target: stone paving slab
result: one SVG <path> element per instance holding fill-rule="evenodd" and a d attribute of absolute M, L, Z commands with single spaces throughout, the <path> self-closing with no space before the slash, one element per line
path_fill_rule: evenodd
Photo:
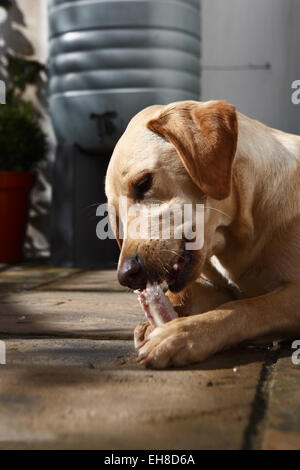
<path fill-rule="evenodd" d="M 243 437 L 247 428 L 250 414 L 262 365 L 263 356 L 261 352 L 236 350 L 217 355 L 200 365 L 181 370 L 152 371 L 142 369 L 136 362 L 132 341 L 104 341 L 69 339 L 6 339 L 7 351 L 7 365 L 1 366 L 0 385 L 0 449 L 64 449 L 68 448 L 121 449 L 240 449 L 243 445 Z M 237 365 L 237 372 L 232 371 Z"/>
<path fill-rule="evenodd" d="M 43 289 L 50 290 L 92 291 L 99 292 L 104 291 L 116 291 L 127 292 L 128 289 L 120 285 L 117 279 L 117 274 L 116 270 L 96 270 L 94 271 L 90 271 L 78 274 L 63 280 L 46 285 Z"/>
<path fill-rule="evenodd" d="M 35 288 L 57 279 L 72 275 L 81 271 L 73 268 L 59 268 L 47 266 L 27 265 L 14 266 L 2 271 L 0 269 L 0 295 L 7 292 L 27 290 Z"/>
<path fill-rule="evenodd" d="M 262 448 L 268 450 L 280 450 L 284 449 L 291 450 L 295 449 L 300 451 L 300 365 L 294 365 L 291 360 L 291 356 L 293 351 L 291 348 L 287 353 L 286 357 L 279 358 L 273 369 L 273 372 L 270 384 L 270 395 L 268 400 L 266 421 Z"/>
<path fill-rule="evenodd" d="M 144 315 L 133 293 L 111 293 L 103 292 L 99 293 L 89 292 L 49 292 L 36 291 L 9 295 L 0 300 L 0 330 L 1 334 L 36 336 L 42 336 L 90 337 L 111 339 L 131 339 L 133 335 L 133 329 L 139 322 L 144 320 Z"/>
<path fill-rule="evenodd" d="M 198 365 L 180 370 L 152 371 L 143 369 L 137 364 L 131 339 L 135 325 L 144 319 L 135 295 L 118 286 L 115 271 L 86 271 L 39 266 L 34 263 L 14 267 L 0 266 L 0 339 L 5 341 L 7 348 L 7 365 L 0 365 L 0 449 L 45 448 L 58 448 L 131 449 L 135 448 L 180 449 L 238 449 L 242 448 L 285 449 L 300 449 L 300 414 L 299 375 L 300 367 L 292 364 L 290 347 L 282 347 L 278 352 L 241 348 L 219 354 Z"/>

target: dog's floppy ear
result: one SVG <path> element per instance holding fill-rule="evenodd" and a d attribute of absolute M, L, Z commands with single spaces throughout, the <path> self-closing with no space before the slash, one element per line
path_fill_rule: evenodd
<path fill-rule="evenodd" d="M 237 145 L 237 119 L 235 107 L 224 101 L 212 101 L 207 103 L 187 102 L 178 102 L 166 107 L 157 118 L 150 120 L 147 125 L 150 130 L 162 136 L 174 145 L 189 175 L 196 185 L 206 194 L 218 200 L 224 199 L 229 196 L 231 188 L 231 181 L 232 165 Z"/>

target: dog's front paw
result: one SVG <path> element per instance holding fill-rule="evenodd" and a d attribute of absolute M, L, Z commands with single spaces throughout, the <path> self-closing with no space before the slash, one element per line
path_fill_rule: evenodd
<path fill-rule="evenodd" d="M 148 338 L 149 334 L 153 331 L 153 328 L 149 322 L 150 321 L 146 321 L 139 323 L 136 327 L 134 331 L 134 342 L 135 348 L 139 348 L 144 341 Z"/>
<path fill-rule="evenodd" d="M 175 366 L 184 366 L 196 362 L 202 361 L 215 352 L 218 348 L 207 331 L 211 329 L 206 321 L 201 322 L 199 318 L 195 321 L 192 316 L 183 318 L 178 318 L 157 328 L 150 333 L 148 337 L 138 348 L 138 362 L 148 367 L 159 369 Z"/>

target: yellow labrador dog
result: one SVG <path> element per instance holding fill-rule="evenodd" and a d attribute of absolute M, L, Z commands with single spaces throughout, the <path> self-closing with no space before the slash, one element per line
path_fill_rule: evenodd
<path fill-rule="evenodd" d="M 108 200 L 120 219 L 118 204 L 120 196 L 126 196 L 129 205 L 141 201 L 145 204 L 159 203 L 204 204 L 204 242 L 201 249 L 185 252 L 183 239 L 120 239 L 117 231 L 116 236 L 121 250 L 118 271 L 120 283 L 134 289 L 143 289 L 148 279 L 159 282 L 165 280 L 169 287 L 168 295 L 180 317 L 153 330 L 147 322 L 138 325 L 135 331 L 135 342 L 140 362 L 148 367 L 159 368 L 181 366 L 200 361 L 218 351 L 248 340 L 278 340 L 300 336 L 300 137 L 270 128 L 237 112 L 234 106 L 224 101 L 197 102 L 185 101 L 164 106 L 156 105 L 145 109 L 133 118 L 116 146 L 107 171 L 106 190 Z"/>

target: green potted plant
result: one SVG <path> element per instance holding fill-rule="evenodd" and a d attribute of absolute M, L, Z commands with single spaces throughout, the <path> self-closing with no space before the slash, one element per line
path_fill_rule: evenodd
<path fill-rule="evenodd" d="M 36 84 L 40 78 L 41 73 L 45 71 L 45 67 L 36 61 L 25 59 L 17 56 L 6 55 L 8 77 L 6 103 L 0 106 L 0 263 L 11 263 L 20 261 L 22 257 L 26 225 L 28 217 L 30 192 L 35 182 L 35 174 L 34 170 L 38 161 L 45 157 L 47 152 L 47 143 L 46 136 L 40 128 L 38 116 L 31 102 L 26 101 L 23 96 L 28 84 Z M 7 0 L 0 0 L 0 6 L 9 7 L 11 3 Z"/>
<path fill-rule="evenodd" d="M 10 102 L 10 105 L 1 105 L 0 110 L 0 230 L 0 262 L 11 263 L 19 261 L 22 257 L 23 247 L 29 208 L 29 198 L 30 192 L 35 182 L 35 176 L 34 169 L 37 162 L 45 156 L 47 150 L 46 139 L 38 124 L 37 119 L 30 103 L 22 102 Z"/>

